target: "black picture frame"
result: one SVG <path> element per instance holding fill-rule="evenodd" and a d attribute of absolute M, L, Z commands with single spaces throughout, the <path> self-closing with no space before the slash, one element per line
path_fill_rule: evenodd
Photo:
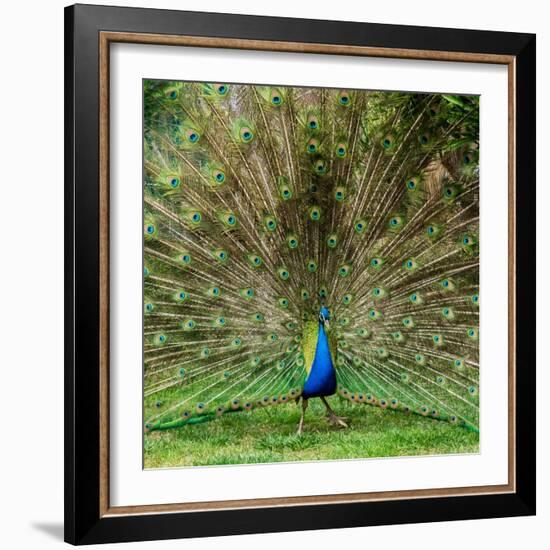
<path fill-rule="evenodd" d="M 535 514 L 535 141 L 535 83 L 536 35 L 527 34 L 268 17 L 82 5 L 65 8 L 65 459 L 65 541 L 74 544 L 85 544 L 331 528 L 531 515 Z M 99 221 L 100 135 L 99 43 L 101 31 L 211 37 L 248 40 L 341 45 L 429 52 L 439 51 L 512 56 L 515 75 L 515 231 L 516 253 L 514 312 L 517 367 L 515 381 L 515 491 L 510 493 L 376 501 L 146 514 L 102 515 L 100 511 L 100 347 L 100 234 Z"/>

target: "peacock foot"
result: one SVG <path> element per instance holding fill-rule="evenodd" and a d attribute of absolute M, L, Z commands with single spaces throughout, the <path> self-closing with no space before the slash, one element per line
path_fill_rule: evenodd
<path fill-rule="evenodd" d="M 327 418 L 328 422 L 333 425 L 337 427 L 347 428 L 349 427 L 347 418 L 341 417 L 335 414 L 330 414 Z"/>

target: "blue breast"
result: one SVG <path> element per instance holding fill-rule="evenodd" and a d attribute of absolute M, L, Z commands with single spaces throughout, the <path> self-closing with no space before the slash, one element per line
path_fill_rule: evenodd
<path fill-rule="evenodd" d="M 334 394 L 337 387 L 336 376 L 330 352 L 328 339 L 323 326 L 320 322 L 319 327 L 318 336 L 315 354 L 312 366 L 303 388 L 302 395 L 305 398 L 327 396 Z"/>

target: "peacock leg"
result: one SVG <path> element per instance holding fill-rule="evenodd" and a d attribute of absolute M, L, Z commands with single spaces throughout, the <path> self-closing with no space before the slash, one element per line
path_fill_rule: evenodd
<path fill-rule="evenodd" d="M 327 409 L 329 415 L 328 418 L 329 422 L 334 425 L 343 427 L 347 428 L 349 426 L 346 422 L 346 418 L 338 416 L 333 410 L 324 396 L 320 396 L 321 399 Z"/>
<path fill-rule="evenodd" d="M 308 401 L 306 398 L 302 398 L 302 409 L 301 416 L 297 432 L 297 435 L 301 435 L 303 431 L 304 420 L 305 418 L 305 413 L 308 406 Z"/>

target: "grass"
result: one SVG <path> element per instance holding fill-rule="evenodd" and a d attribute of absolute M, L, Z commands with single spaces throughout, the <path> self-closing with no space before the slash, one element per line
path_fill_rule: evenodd
<path fill-rule="evenodd" d="M 458 426 L 413 414 L 408 415 L 401 412 L 366 405 L 360 406 L 332 399 L 331 403 L 337 413 L 349 419 L 350 428 L 346 429 L 332 427 L 326 420 L 324 407 L 318 399 L 312 399 L 308 408 L 304 433 L 300 437 L 296 433 L 301 408 L 291 404 L 226 415 L 207 423 L 186 426 L 176 429 L 146 433 L 144 441 L 144 468 L 177 467 L 200 465 L 219 465 L 364 458 L 467 453 L 479 452 L 479 435 Z"/>

